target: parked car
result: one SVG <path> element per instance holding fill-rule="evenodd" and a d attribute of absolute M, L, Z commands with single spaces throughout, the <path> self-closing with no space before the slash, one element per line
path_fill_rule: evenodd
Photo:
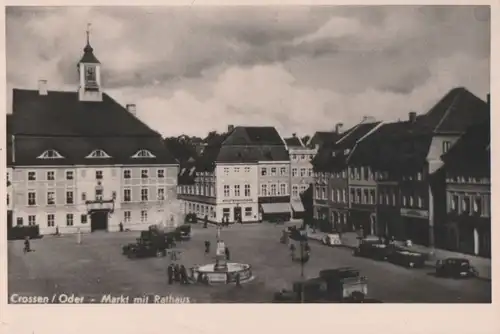
<path fill-rule="evenodd" d="M 470 264 L 469 260 L 462 258 L 447 258 L 443 260 L 438 260 L 436 264 L 436 276 L 441 277 L 466 278 L 473 277 L 477 277 L 478 273 L 476 269 Z"/>
<path fill-rule="evenodd" d="M 181 240 L 189 240 L 191 237 L 191 225 L 185 224 L 186 225 L 182 225 L 176 228 L 176 232 L 178 233 L 178 238 Z"/>
<path fill-rule="evenodd" d="M 342 242 L 339 234 L 335 233 L 328 233 L 330 234 L 325 234 L 322 239 L 322 243 L 325 245 L 330 246 L 338 246 L 342 245 Z"/>
<path fill-rule="evenodd" d="M 419 268 L 424 267 L 425 263 L 425 255 L 420 253 L 414 252 L 409 251 L 401 249 L 396 249 L 390 253 L 387 257 L 388 261 L 394 264 L 405 266 L 409 268 Z"/>
<path fill-rule="evenodd" d="M 127 245 L 123 246 L 122 250 L 123 254 L 129 258 L 135 258 L 158 257 L 162 257 L 166 256 L 166 248 L 153 242 L 138 238 L 136 243 L 131 243 Z"/>
<path fill-rule="evenodd" d="M 358 247 L 354 249 L 353 254 L 355 256 L 360 256 L 382 261 L 387 260 L 390 254 L 394 249 L 394 245 L 387 245 L 383 243 L 378 237 L 371 236 L 361 239 Z"/>

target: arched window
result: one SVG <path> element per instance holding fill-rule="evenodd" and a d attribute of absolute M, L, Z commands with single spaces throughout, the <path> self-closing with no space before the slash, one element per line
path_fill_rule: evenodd
<path fill-rule="evenodd" d="M 60 159 L 64 158 L 60 153 L 53 149 L 49 149 L 51 150 L 47 150 L 37 157 L 39 159 Z"/>
<path fill-rule="evenodd" d="M 100 149 L 97 149 L 93 151 L 85 158 L 112 158 L 106 152 Z"/>
<path fill-rule="evenodd" d="M 157 157 L 150 152 L 150 151 L 143 149 L 142 149 L 138 151 L 131 157 L 134 158 L 155 158 Z"/>

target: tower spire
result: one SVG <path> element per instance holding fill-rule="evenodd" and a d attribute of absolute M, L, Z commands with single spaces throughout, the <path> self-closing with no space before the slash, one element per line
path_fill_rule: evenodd
<path fill-rule="evenodd" d="M 90 45 L 90 31 L 91 23 L 87 23 L 86 38 L 87 36 L 87 45 Z"/>

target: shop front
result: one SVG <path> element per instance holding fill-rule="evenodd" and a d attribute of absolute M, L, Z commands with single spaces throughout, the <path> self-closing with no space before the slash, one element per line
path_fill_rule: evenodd
<path fill-rule="evenodd" d="M 375 214 L 370 210 L 354 209 L 350 209 L 349 214 L 348 223 L 354 227 L 354 229 L 358 231 L 363 234 L 363 236 L 371 235 L 375 233 L 375 220 L 376 222 Z"/>
<path fill-rule="evenodd" d="M 446 225 L 445 244 L 445 248 L 452 251 L 489 258 L 491 257 L 491 223 L 489 219 L 480 217 L 468 217 L 456 217 L 448 222 Z"/>
<path fill-rule="evenodd" d="M 280 202 L 282 203 L 261 203 L 260 208 L 261 216 L 263 221 L 276 222 L 282 222 L 289 221 L 291 217 L 290 210 L 290 203 L 286 203 Z"/>
<path fill-rule="evenodd" d="M 389 207 L 384 207 L 380 206 L 377 210 L 377 230 L 379 234 L 385 236 L 393 237 L 397 240 L 406 240 L 406 236 L 404 227 L 401 221 L 401 217 L 399 208 Z"/>
<path fill-rule="evenodd" d="M 251 200 L 241 199 L 243 200 L 233 199 L 224 200 L 219 204 L 217 206 L 217 213 L 218 221 L 227 220 L 231 223 L 247 223 L 256 222 L 259 220 L 258 217 L 259 212 L 258 207 L 258 203 Z"/>
<path fill-rule="evenodd" d="M 415 244 L 426 246 L 429 246 L 429 239 L 430 235 L 429 226 L 429 212 L 426 210 L 422 210 L 402 208 L 400 211 L 402 224 L 404 228 L 404 239 L 409 239 Z"/>

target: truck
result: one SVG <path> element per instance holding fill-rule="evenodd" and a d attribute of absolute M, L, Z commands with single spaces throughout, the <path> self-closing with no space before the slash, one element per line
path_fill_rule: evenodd
<path fill-rule="evenodd" d="M 366 297 L 368 293 L 367 278 L 360 275 L 358 270 L 348 267 L 342 267 L 340 268 L 323 270 L 319 273 L 318 277 L 301 281 L 294 282 L 291 290 L 284 289 L 274 294 L 274 303 L 298 303 L 302 302 L 309 303 L 333 303 L 374 302 Z"/>

